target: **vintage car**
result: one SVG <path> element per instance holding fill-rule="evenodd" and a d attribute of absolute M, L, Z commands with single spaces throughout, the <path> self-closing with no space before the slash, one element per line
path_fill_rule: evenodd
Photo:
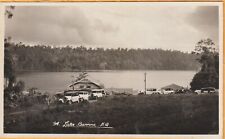
<path fill-rule="evenodd" d="M 64 97 L 66 98 L 65 103 L 71 104 L 77 102 L 78 103 L 84 99 L 79 96 L 79 95 L 80 94 L 73 90 L 68 90 L 64 92 Z"/>
<path fill-rule="evenodd" d="M 54 96 L 57 103 L 65 103 L 65 97 L 63 93 L 60 92 L 54 95 Z"/>
<path fill-rule="evenodd" d="M 216 93 L 216 89 L 212 87 L 208 87 L 204 88 L 201 88 L 201 93 Z"/>
<path fill-rule="evenodd" d="M 89 100 L 90 95 L 89 94 L 88 92 L 76 92 L 78 93 L 80 98 L 84 100 Z"/>
<path fill-rule="evenodd" d="M 93 89 L 92 92 L 93 96 L 98 97 L 96 98 L 100 98 L 104 96 L 104 89 Z"/>
<path fill-rule="evenodd" d="M 161 94 L 161 91 L 156 89 L 157 88 L 149 88 L 147 89 L 146 90 L 146 94 Z"/>
<path fill-rule="evenodd" d="M 172 94 L 176 92 L 171 88 L 166 88 L 162 90 L 162 93 L 165 94 Z"/>
<path fill-rule="evenodd" d="M 194 91 L 196 94 L 201 94 L 201 90 L 198 89 Z"/>

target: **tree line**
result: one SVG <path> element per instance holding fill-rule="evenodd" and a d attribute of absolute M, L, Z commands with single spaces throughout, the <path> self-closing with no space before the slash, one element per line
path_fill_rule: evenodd
<path fill-rule="evenodd" d="M 78 47 L 66 46 L 68 47 L 59 48 L 48 46 L 43 45 L 39 45 L 31 46 L 20 43 L 16 44 L 11 42 L 9 48 L 11 53 L 12 53 L 16 71 L 65 71 L 88 70 L 194 70 L 198 69 L 200 65 L 196 60 L 196 55 L 191 54 L 178 51 L 167 50 L 157 49 L 134 49 L 120 48 L 114 49 L 92 48 L 87 48 L 83 46 Z"/>
<path fill-rule="evenodd" d="M 209 38 L 207 39 L 203 39 L 201 40 L 196 44 L 194 53 L 200 57 L 197 59 L 200 64 L 201 64 L 201 68 L 199 72 L 195 74 L 190 84 L 192 90 L 200 89 L 206 87 L 213 87 L 217 89 L 219 88 L 219 52 L 214 48 L 216 47 L 214 42 L 210 39 Z"/>

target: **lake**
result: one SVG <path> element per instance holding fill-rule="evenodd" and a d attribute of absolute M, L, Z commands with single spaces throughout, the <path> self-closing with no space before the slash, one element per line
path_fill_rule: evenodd
<path fill-rule="evenodd" d="M 147 74 L 146 79 L 147 77 L 147 88 L 160 88 L 168 85 L 174 83 L 181 86 L 186 87 L 190 87 L 190 83 L 193 77 L 196 73 L 198 71 L 163 71 L 159 70 L 155 71 L 151 70 L 145 71 L 116 71 L 92 71 L 88 72 L 89 76 L 89 78 L 100 83 L 104 84 L 105 88 L 132 88 L 135 90 L 139 90 L 144 89 L 144 73 L 146 72 Z M 17 78 L 19 80 L 23 80 L 25 83 L 25 88 L 28 89 L 34 87 L 38 88 L 40 90 L 45 92 L 46 91 L 51 93 L 55 93 L 59 91 L 62 91 L 66 89 L 70 89 L 68 87 L 72 82 L 73 79 L 73 75 L 74 77 L 78 76 L 79 72 L 26 72 L 19 74 Z"/>

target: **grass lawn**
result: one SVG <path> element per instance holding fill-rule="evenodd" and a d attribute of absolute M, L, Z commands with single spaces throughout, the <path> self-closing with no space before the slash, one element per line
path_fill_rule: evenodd
<path fill-rule="evenodd" d="M 26 110 L 22 113 L 12 114 L 5 112 L 4 119 L 4 133 L 63 133 L 96 134 L 218 134 L 218 95 L 216 94 L 201 95 L 187 94 L 181 94 L 179 95 L 153 95 L 131 96 L 111 96 L 97 101 L 93 103 L 82 103 L 70 105 L 52 105 L 48 108 L 39 109 L 32 108 L 32 110 Z M 89 128 L 87 126 L 83 127 L 62 127 L 68 121 L 76 125 L 80 122 L 90 124 L 95 124 L 99 127 L 103 123 L 108 123 L 111 128 Z M 53 126 L 53 122 L 59 122 L 59 126 Z"/>

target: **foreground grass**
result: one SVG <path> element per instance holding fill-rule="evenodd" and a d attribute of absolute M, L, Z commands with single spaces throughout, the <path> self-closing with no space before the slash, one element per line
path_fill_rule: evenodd
<path fill-rule="evenodd" d="M 94 103 L 83 103 L 71 105 L 56 105 L 52 106 L 47 109 L 29 111 L 16 115 L 7 115 L 5 112 L 4 122 L 4 133 L 62 133 L 97 134 L 95 133 L 104 134 L 218 134 L 218 95 L 153 95 L 149 96 L 142 95 L 144 96 L 109 97 L 98 101 Z M 95 123 L 97 126 L 104 122 L 109 123 L 113 128 L 109 129 L 91 128 L 82 128 L 72 127 L 66 128 L 61 126 L 66 120 L 76 124 L 80 122 L 85 123 Z M 53 126 L 53 121 L 59 121 L 60 126 Z"/>

